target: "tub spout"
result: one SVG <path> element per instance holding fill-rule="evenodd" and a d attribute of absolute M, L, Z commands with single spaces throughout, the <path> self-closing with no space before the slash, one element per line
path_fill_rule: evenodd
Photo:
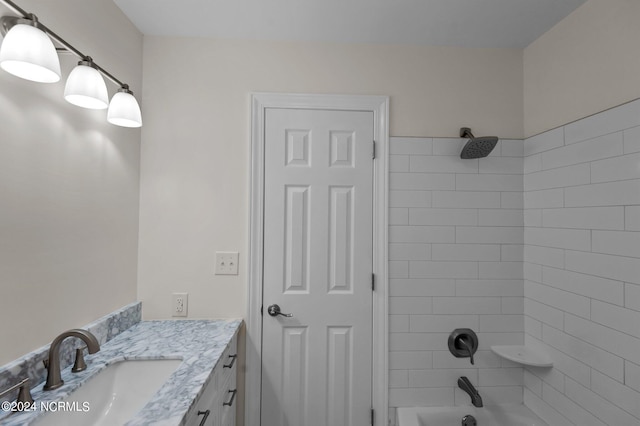
<path fill-rule="evenodd" d="M 474 387 L 466 376 L 463 376 L 459 378 L 457 383 L 459 388 L 466 392 L 471 398 L 472 404 L 476 407 L 483 407 L 483 402 L 481 397 L 476 388 Z"/>

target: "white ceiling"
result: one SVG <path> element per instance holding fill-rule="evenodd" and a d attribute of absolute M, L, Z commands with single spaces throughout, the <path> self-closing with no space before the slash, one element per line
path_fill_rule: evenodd
<path fill-rule="evenodd" d="M 523 48 L 539 37 L 583 3 L 586 0 L 114 0 L 141 32 L 148 35 L 208 37 L 243 39 L 409 44 L 473 47 L 501 47 Z"/>

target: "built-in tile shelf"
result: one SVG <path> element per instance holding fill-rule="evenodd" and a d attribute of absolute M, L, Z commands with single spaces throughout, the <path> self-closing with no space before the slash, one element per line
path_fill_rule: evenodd
<path fill-rule="evenodd" d="M 491 346 L 491 350 L 499 356 L 506 359 L 523 365 L 537 367 L 552 367 L 553 363 L 549 358 L 549 357 L 526 346 L 520 345 L 497 345 Z"/>

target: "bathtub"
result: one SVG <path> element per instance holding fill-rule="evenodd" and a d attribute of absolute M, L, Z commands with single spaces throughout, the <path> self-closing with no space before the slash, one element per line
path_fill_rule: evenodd
<path fill-rule="evenodd" d="M 550 426 L 537 416 L 523 404 L 501 404 L 499 405 L 490 405 L 480 408 L 469 406 L 447 407 L 407 408 L 397 408 L 397 426 L 461 426 L 463 416 L 471 414 L 477 421 L 477 426 Z"/>

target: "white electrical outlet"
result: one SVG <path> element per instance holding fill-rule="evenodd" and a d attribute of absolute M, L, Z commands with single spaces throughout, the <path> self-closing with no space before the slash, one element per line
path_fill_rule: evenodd
<path fill-rule="evenodd" d="M 239 255 L 238 252 L 216 252 L 216 260 L 215 275 L 238 275 L 238 259 Z"/>
<path fill-rule="evenodd" d="M 186 317 L 188 310 L 188 293 L 172 293 L 172 316 L 177 317 Z"/>

